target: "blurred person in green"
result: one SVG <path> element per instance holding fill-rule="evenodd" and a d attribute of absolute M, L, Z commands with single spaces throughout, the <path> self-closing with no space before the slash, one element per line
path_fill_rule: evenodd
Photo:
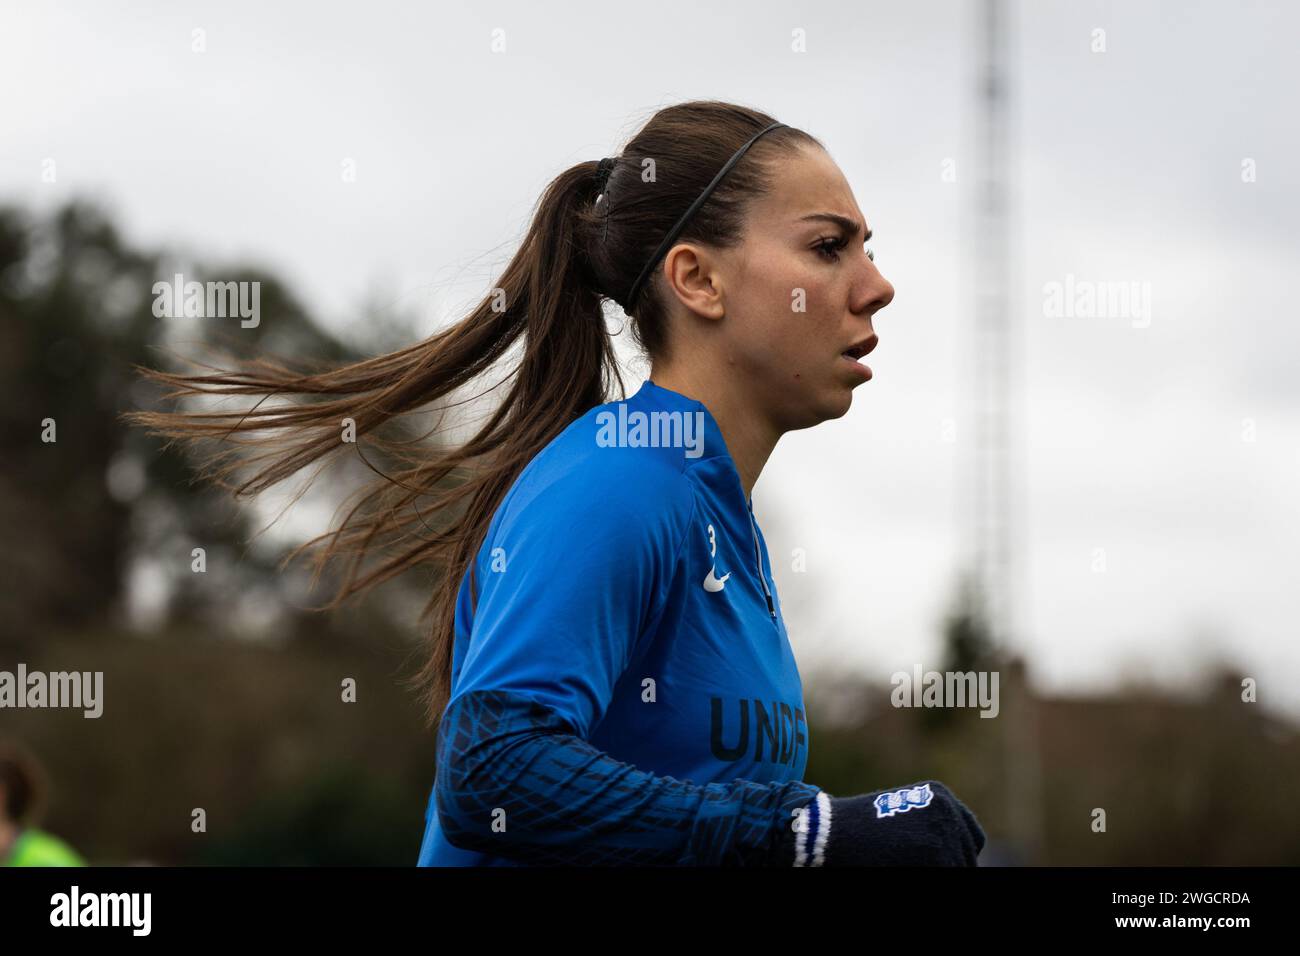
<path fill-rule="evenodd" d="M 37 828 L 34 823 L 43 789 L 43 775 L 35 759 L 15 744 L 0 742 L 0 866 L 85 866 L 84 860 L 62 840 Z"/>

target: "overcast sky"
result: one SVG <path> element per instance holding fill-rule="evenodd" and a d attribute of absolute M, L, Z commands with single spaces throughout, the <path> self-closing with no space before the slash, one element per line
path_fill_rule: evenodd
<path fill-rule="evenodd" d="M 951 596 L 960 549 L 970 381 L 979 371 L 970 332 L 981 249 L 971 221 L 978 6 L 965 2 L 739 2 L 430 4 L 222 3 L 4 3 L 0 28 L 0 199 L 43 209 L 77 195 L 105 201 L 133 243 L 189 249 L 208 262 L 250 259 L 272 266 L 332 329 L 355 327 L 373 303 L 418 316 L 420 336 L 459 316 L 494 282 L 545 183 L 571 164 L 613 154 L 655 108 L 691 98 L 735 99 L 815 134 L 842 167 L 877 237 L 871 246 L 897 297 L 875 320 L 881 343 L 847 417 L 783 437 L 753 493 L 805 678 L 830 665 L 881 674 L 939 663 L 938 624 Z M 1290 282 L 1300 258 L 1300 137 L 1294 120 L 1300 7 L 1279 3 L 1106 3 L 1070 1 L 1012 4 L 1017 277 L 1011 299 L 1024 329 L 1022 441 L 1026 459 L 1020 633 L 1039 678 L 1052 689 L 1087 691 L 1135 672 L 1166 683 L 1184 680 L 1207 655 L 1227 656 L 1259 680 L 1261 700 L 1300 713 L 1299 566 L 1300 334 Z M 1044 286 L 1073 280 L 1148 284 L 1151 321 L 1048 315 Z M 806 549 L 807 572 L 791 571 L 791 549 Z M 805 31 L 807 52 L 791 51 L 793 31 Z M 1097 547 L 1105 549 L 1105 573 L 1093 571 Z"/>

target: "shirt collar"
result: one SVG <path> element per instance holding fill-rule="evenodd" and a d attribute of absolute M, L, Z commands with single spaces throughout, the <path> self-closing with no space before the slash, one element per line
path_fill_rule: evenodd
<path fill-rule="evenodd" d="M 638 391 L 630 400 L 639 406 L 653 410 L 690 412 L 703 412 L 704 439 L 701 454 L 695 458 L 687 458 L 688 464 L 694 464 L 716 458 L 725 459 L 726 467 L 747 507 L 752 509 L 752 502 L 745 498 L 738 471 L 727 447 L 719 426 L 712 414 L 702 402 L 655 383 L 647 377 Z"/>

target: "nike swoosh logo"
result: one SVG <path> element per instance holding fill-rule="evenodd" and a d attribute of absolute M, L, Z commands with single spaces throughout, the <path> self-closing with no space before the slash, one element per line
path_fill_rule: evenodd
<path fill-rule="evenodd" d="M 703 581 L 703 586 L 706 591 L 713 592 L 717 592 L 723 590 L 725 583 L 731 575 L 730 571 L 721 578 L 715 577 L 715 568 L 711 567 L 709 573 Z"/>

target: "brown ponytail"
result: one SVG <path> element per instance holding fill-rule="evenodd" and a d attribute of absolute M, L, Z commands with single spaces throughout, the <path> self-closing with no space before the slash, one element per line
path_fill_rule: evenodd
<path fill-rule="evenodd" d="M 270 358 L 245 362 L 239 371 L 184 375 L 141 368 L 143 376 L 171 387 L 168 397 L 222 395 L 311 397 L 311 402 L 215 412 L 134 412 L 125 417 L 165 437 L 191 442 L 217 438 L 261 450 L 249 459 L 218 453 L 202 463 L 207 477 L 239 496 L 255 495 L 346 446 L 339 436 L 344 418 L 353 419 L 358 447 L 362 436 L 403 466 L 368 485 L 337 528 L 299 546 L 288 559 L 321 543 L 314 560 L 317 574 L 333 556 L 352 555 L 345 575 L 329 607 L 417 565 L 428 564 L 442 572 L 425 611 L 434 617 L 421 667 L 415 678 L 430 726 L 437 721 L 448 700 L 456 594 L 501 499 L 529 461 L 573 420 L 610 398 L 613 384 L 623 385 L 603 315 L 602 298 L 620 302 L 661 239 L 737 148 L 773 119 L 755 110 L 710 100 L 661 109 L 623 150 L 598 198 L 597 160 L 577 164 L 552 180 L 540 199 L 528 233 L 492 293 L 464 320 L 406 349 L 323 372 L 295 371 Z M 450 448 L 383 441 L 373 431 L 396 417 L 435 402 L 482 375 L 522 337 L 522 358 L 508 380 L 510 389 L 484 425 L 463 446 Z M 694 217 L 679 239 L 725 247 L 739 243 L 746 207 L 771 183 L 768 165 L 777 154 L 816 140 L 795 128 L 768 133 L 738 164 Z M 667 314 L 658 283 L 648 281 L 634 309 L 634 334 L 652 361 L 668 356 Z M 252 464 L 252 476 L 237 484 L 229 479 Z M 380 557 L 372 568 L 360 569 L 367 554 Z M 257 432 L 255 439 L 231 436 Z"/>

